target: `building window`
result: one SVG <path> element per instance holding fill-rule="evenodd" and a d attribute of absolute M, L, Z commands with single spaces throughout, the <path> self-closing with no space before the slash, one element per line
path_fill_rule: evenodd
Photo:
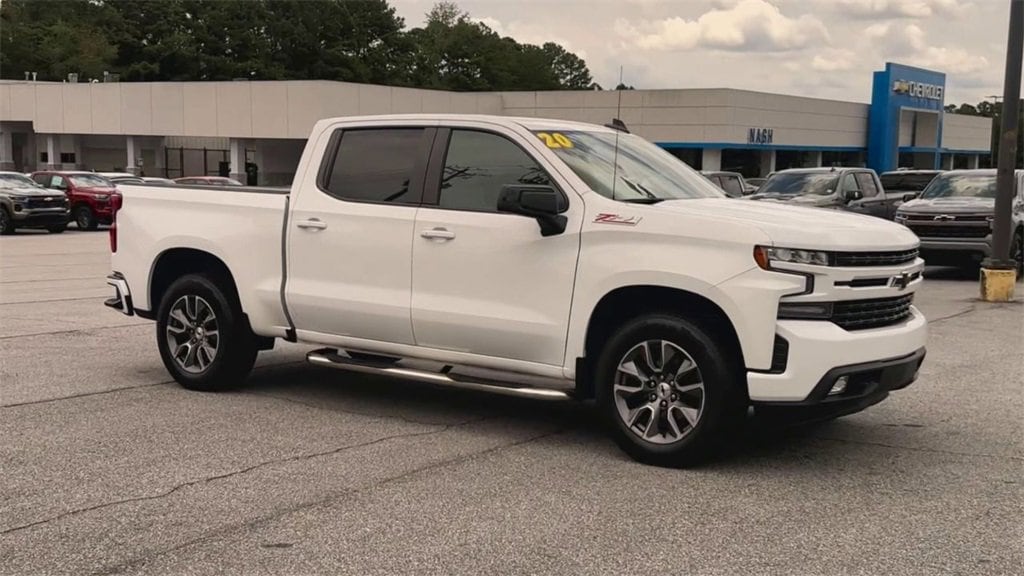
<path fill-rule="evenodd" d="M 74 164 L 76 161 L 76 156 L 74 152 L 69 153 L 65 152 L 61 152 L 60 157 L 61 163 L 68 164 Z"/>
<path fill-rule="evenodd" d="M 46 164 L 44 163 L 48 163 L 48 152 L 41 152 L 40 155 L 40 162 Z"/>

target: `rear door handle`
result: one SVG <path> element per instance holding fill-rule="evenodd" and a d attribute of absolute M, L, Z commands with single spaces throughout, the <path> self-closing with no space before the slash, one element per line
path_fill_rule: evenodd
<path fill-rule="evenodd" d="M 307 220 L 303 221 L 299 221 L 296 225 L 300 228 L 304 229 L 317 230 L 322 230 L 327 228 L 327 224 L 318 219 L 314 218 Z"/>
<path fill-rule="evenodd" d="M 440 240 L 450 240 L 456 237 L 455 233 L 444 228 L 437 227 L 439 228 L 428 229 L 421 232 L 421 237 L 429 239 Z"/>

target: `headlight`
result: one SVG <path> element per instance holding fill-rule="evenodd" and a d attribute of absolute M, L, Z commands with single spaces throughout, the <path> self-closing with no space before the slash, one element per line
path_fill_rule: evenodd
<path fill-rule="evenodd" d="M 757 246 L 754 250 L 754 259 L 761 268 L 767 270 L 772 269 L 772 262 L 778 262 L 824 266 L 829 266 L 829 253 L 822 251 L 773 247 Z"/>
<path fill-rule="evenodd" d="M 111 195 L 104 194 L 100 194 L 95 196 L 96 200 L 101 201 L 105 201 L 109 200 L 110 196 Z"/>
<path fill-rule="evenodd" d="M 10 196 L 9 198 L 14 202 L 25 202 L 28 200 L 28 196 Z"/>

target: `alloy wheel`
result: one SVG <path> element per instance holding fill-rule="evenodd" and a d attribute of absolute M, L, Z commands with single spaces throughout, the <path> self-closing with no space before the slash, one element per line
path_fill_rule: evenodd
<path fill-rule="evenodd" d="M 674 343 L 664 340 L 647 340 L 633 347 L 625 354 L 618 364 L 613 387 L 614 401 L 620 418 L 629 430 L 647 442 L 664 445 L 679 442 L 696 428 L 703 413 L 705 398 L 705 386 L 699 367 L 690 355 Z"/>
<path fill-rule="evenodd" d="M 166 339 L 172 358 L 181 369 L 192 374 L 200 374 L 206 371 L 216 357 L 220 342 L 217 317 L 213 309 L 205 299 L 196 295 L 184 295 L 171 306 L 166 326 Z"/>

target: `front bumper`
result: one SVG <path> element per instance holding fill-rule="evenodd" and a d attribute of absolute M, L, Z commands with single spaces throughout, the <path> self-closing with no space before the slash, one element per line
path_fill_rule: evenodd
<path fill-rule="evenodd" d="M 107 284 L 113 287 L 115 291 L 115 297 L 105 300 L 104 305 L 119 311 L 126 315 L 130 316 L 134 315 L 134 311 L 131 294 L 126 280 L 121 273 L 115 272 L 107 277 Z"/>
<path fill-rule="evenodd" d="M 922 257 L 929 265 L 973 258 L 979 260 L 991 256 L 991 235 L 985 238 L 967 239 L 957 239 L 921 238 L 920 243 L 920 252 Z"/>
<path fill-rule="evenodd" d="M 851 376 L 867 365 L 886 364 L 867 371 L 887 370 L 889 363 L 899 364 L 903 360 L 921 351 L 922 357 L 927 337 L 927 322 L 921 313 L 912 305 L 910 318 L 898 325 L 862 330 L 848 331 L 830 322 L 822 321 L 780 320 L 777 325 L 777 334 L 788 343 L 788 355 L 784 370 L 779 373 L 748 371 L 747 375 L 749 398 L 753 403 L 794 404 L 821 404 L 822 397 L 815 395 L 830 377 L 833 381 L 825 390 L 826 395 L 835 379 L 844 374 L 836 371 L 845 369 Z M 896 389 L 903 386 L 892 385 L 887 389 Z"/>
<path fill-rule="evenodd" d="M 13 222 L 18 226 L 25 227 L 57 225 L 67 223 L 69 219 L 69 213 L 68 208 L 51 208 L 23 209 L 16 211 L 11 214 Z"/>

